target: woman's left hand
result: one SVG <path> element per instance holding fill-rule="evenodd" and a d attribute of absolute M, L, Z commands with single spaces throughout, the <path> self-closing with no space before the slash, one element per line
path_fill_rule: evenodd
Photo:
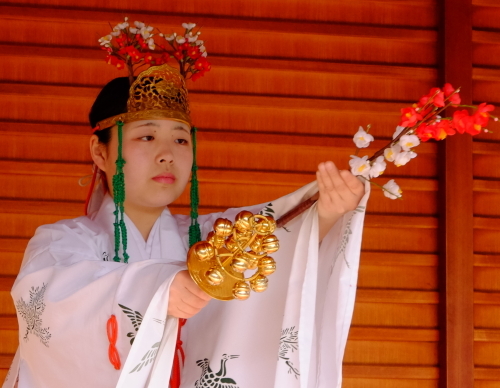
<path fill-rule="evenodd" d="M 350 172 L 345 170 L 339 171 L 333 162 L 329 161 L 324 163 L 320 163 L 316 173 L 319 190 L 318 208 L 319 222 L 319 236 L 321 241 L 331 228 L 344 214 L 355 209 L 358 205 L 365 192 L 363 183 Z"/>

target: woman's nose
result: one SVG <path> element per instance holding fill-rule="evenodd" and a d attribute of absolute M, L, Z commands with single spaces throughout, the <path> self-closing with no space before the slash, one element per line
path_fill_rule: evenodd
<path fill-rule="evenodd" d="M 165 145 L 164 147 L 163 145 L 159 151 L 157 159 L 159 163 L 173 164 L 174 162 L 173 154 L 169 146 Z"/>

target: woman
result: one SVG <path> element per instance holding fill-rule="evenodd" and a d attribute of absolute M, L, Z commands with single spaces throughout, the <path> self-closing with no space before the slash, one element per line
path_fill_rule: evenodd
<path fill-rule="evenodd" d="M 177 336 L 178 318 L 189 318 L 182 331 L 184 365 L 181 378 L 181 387 L 252 387 L 333 386 L 340 382 L 341 360 L 352 313 L 363 212 L 353 213 L 359 204 L 365 205 L 367 198 L 363 184 L 348 171 L 339 171 L 331 161 L 318 166 L 317 181 L 288 196 L 272 202 L 273 211 L 279 216 L 319 189 L 320 195 L 317 205 L 276 233 L 283 247 L 275 256 L 278 267 L 265 294 L 255 294 L 246 302 L 212 300 L 190 279 L 185 263 L 188 245 L 189 216 L 171 216 L 167 206 L 180 196 L 188 183 L 193 163 L 192 127 L 183 78 L 173 69 L 164 65 L 142 73 L 130 87 L 128 78 L 117 78 L 103 88 L 90 112 L 91 127 L 100 126 L 90 138 L 91 156 L 109 190 L 101 199 L 96 190 L 90 203 L 96 210 L 85 216 L 40 227 L 28 245 L 21 269 L 12 291 L 20 326 L 20 347 L 4 386 L 34 387 L 120 387 L 167 386 L 175 354 L 183 360 Z M 216 218 L 223 217 L 232 220 L 241 209 L 230 209 L 223 213 L 198 217 L 202 238 L 206 237 Z M 137 95 L 152 87 L 162 103 L 138 101 Z M 244 208 L 258 214 L 264 205 Z M 125 188 L 120 192 L 120 175 L 122 168 Z"/>

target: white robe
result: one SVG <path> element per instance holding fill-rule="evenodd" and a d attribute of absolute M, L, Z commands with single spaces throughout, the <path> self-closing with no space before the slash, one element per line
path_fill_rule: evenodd
<path fill-rule="evenodd" d="M 40 227 L 28 245 L 20 273 L 11 292 L 18 312 L 20 346 L 3 388 L 12 388 L 19 375 L 19 388 L 96 387 L 167 387 L 175 348 L 178 319 L 166 316 L 170 284 L 177 272 L 184 269 L 188 247 L 187 234 L 189 217 L 172 216 L 167 208 L 155 224 L 146 243 L 132 221 L 127 218 L 129 264 L 114 262 L 113 201 L 108 195 L 99 210 L 91 215 Z M 319 245 L 316 205 L 276 232 L 282 248 L 273 255 L 277 264 L 277 271 L 270 276 L 268 291 L 259 294 L 253 293 L 247 301 L 212 301 L 199 314 L 188 320 L 182 332 L 186 360 L 182 372 L 181 387 L 258 388 L 275 387 L 340 387 L 342 360 L 354 304 L 364 212 L 369 194 L 369 185 L 357 211 L 344 215 Z M 277 218 L 302 200 L 311 196 L 318 188 L 312 183 L 293 193 L 269 204 L 244 208 L 254 213 L 270 213 Z M 121 370 L 115 370 L 108 358 L 108 340 L 105 323 L 114 314 L 118 323 L 118 340 L 116 345 L 121 361 Z M 199 217 L 203 238 L 210 231 L 216 218 L 223 217 L 232 220 L 241 209 L 230 209 L 225 212 Z"/>

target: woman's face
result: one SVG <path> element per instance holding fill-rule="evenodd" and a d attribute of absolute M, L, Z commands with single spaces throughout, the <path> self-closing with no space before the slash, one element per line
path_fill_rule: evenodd
<path fill-rule="evenodd" d="M 184 190 L 189 180 L 193 159 L 191 134 L 189 126 L 183 123 L 171 120 L 145 120 L 124 124 L 123 129 L 123 149 L 122 153 L 126 163 L 124 167 L 125 185 L 126 191 L 125 208 L 146 211 L 150 208 L 164 207 L 178 198 Z M 116 172 L 117 147 L 118 143 L 117 134 L 117 126 L 112 128 L 111 142 L 105 147 L 101 144 L 102 158 L 92 156 L 94 161 L 106 174 L 109 187 L 112 187 L 112 177 Z M 91 150 L 93 149 L 91 140 Z"/>

